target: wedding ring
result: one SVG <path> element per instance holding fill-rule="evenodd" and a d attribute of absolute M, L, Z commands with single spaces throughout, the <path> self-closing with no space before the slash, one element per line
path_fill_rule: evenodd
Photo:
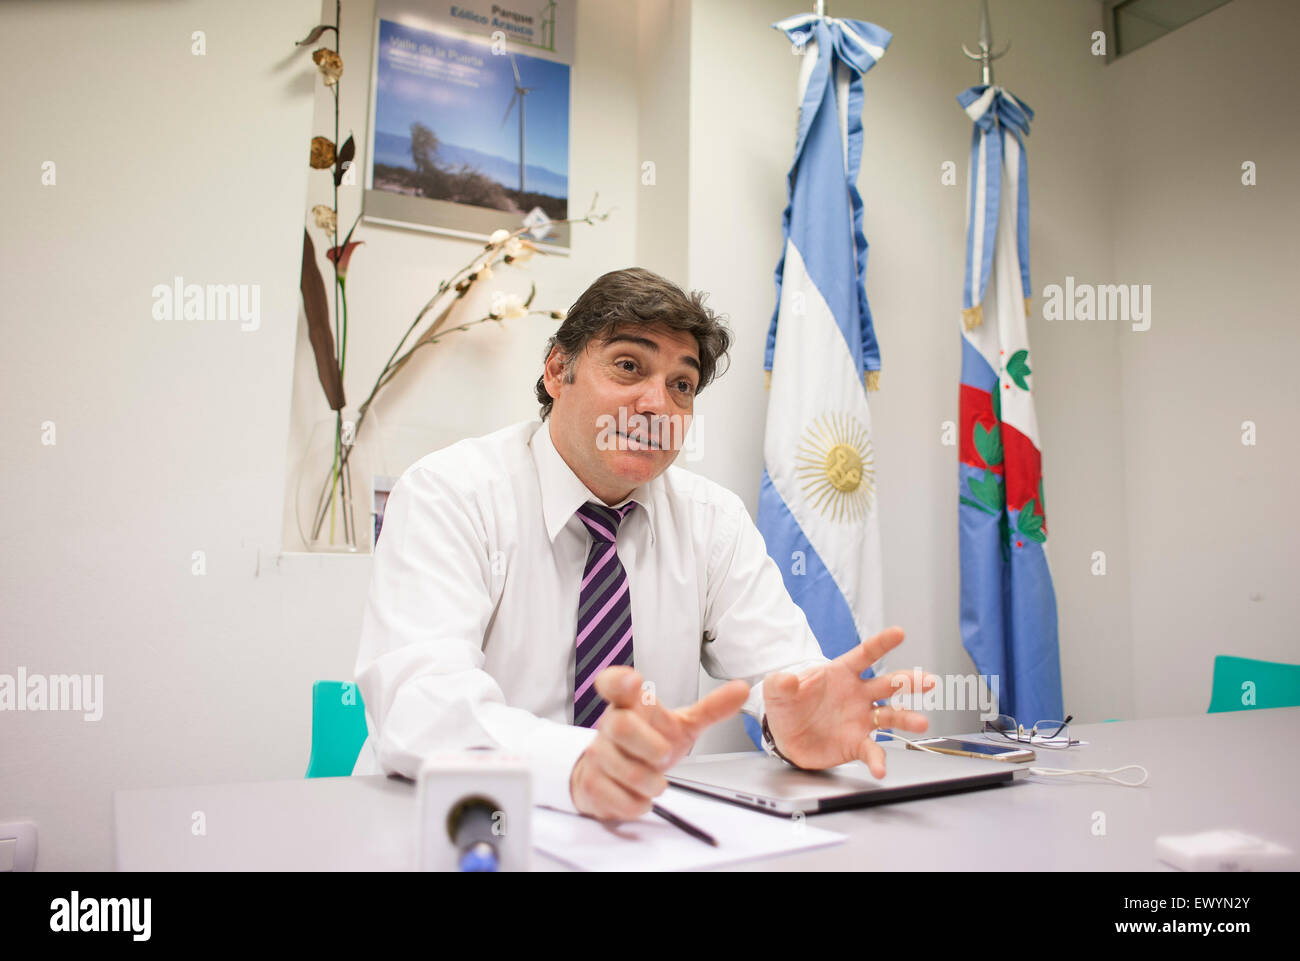
<path fill-rule="evenodd" d="M 878 706 L 873 709 L 873 728 L 879 728 L 879 717 L 878 717 L 880 708 Z"/>

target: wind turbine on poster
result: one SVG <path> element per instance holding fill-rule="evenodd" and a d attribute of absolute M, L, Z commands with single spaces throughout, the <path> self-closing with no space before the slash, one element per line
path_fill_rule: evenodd
<path fill-rule="evenodd" d="M 525 114 L 526 94 L 541 88 L 523 86 L 514 56 L 508 51 L 515 80 L 514 94 L 502 120 L 503 127 L 517 100 L 519 105 L 519 190 L 521 194 L 525 189 Z"/>

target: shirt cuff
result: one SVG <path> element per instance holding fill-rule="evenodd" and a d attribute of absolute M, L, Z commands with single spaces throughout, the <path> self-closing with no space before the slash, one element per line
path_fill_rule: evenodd
<path fill-rule="evenodd" d="M 595 728 L 556 724 L 544 724 L 529 740 L 526 750 L 532 775 L 533 803 L 573 813 L 580 813 L 574 805 L 570 789 L 570 777 L 577 760 L 599 733 Z"/>
<path fill-rule="evenodd" d="M 757 722 L 761 723 L 765 708 L 765 703 L 762 688 L 765 677 L 751 687 L 749 694 L 741 709 L 743 713 L 747 714 Z"/>

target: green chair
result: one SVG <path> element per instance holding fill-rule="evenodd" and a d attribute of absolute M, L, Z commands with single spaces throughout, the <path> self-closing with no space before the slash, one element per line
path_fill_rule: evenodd
<path fill-rule="evenodd" d="M 306 778 L 350 776 L 367 735 L 364 707 L 361 695 L 355 683 L 322 680 L 313 683 L 312 700 L 312 734 L 311 751 Z"/>
<path fill-rule="evenodd" d="M 1212 685 L 1212 697 L 1207 713 L 1215 713 L 1255 709 L 1300 706 L 1300 665 L 1291 664 L 1220 655 L 1215 658 Z M 1248 692 L 1253 696 L 1253 703 L 1242 703 Z"/>

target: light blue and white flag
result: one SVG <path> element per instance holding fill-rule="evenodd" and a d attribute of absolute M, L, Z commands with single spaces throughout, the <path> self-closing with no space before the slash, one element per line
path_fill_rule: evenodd
<path fill-rule="evenodd" d="M 871 23 L 806 14 L 773 24 L 804 50 L 799 83 L 799 113 L 794 160 L 788 175 L 788 203 L 783 215 L 784 249 L 775 273 L 778 300 L 769 331 L 765 361 L 770 390 L 757 524 L 794 600 L 802 607 L 826 657 L 834 658 L 882 629 L 882 581 L 872 433 L 866 386 L 874 388 L 881 361 L 864 289 L 867 245 L 862 229 L 862 202 L 856 187 L 862 148 L 862 75 L 880 59 L 893 36 Z M 757 727 L 746 717 L 747 728 L 758 744 Z"/>

